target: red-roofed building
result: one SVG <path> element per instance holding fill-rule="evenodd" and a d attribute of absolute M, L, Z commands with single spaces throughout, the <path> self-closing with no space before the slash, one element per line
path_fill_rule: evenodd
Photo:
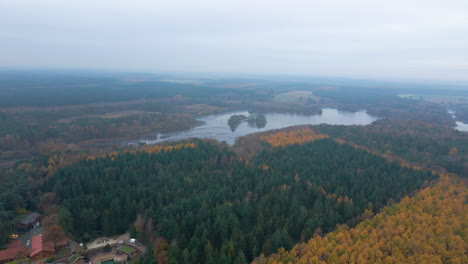
<path fill-rule="evenodd" d="M 33 261 L 48 258 L 55 253 L 57 249 L 63 248 L 67 246 L 67 240 L 65 239 L 56 243 L 55 247 L 53 242 L 46 242 L 42 240 L 42 234 L 40 234 L 33 237 L 31 243 L 32 251 L 30 254 L 30 259 Z"/>
<path fill-rule="evenodd" d="M 14 261 L 28 258 L 29 254 L 29 250 L 23 246 L 21 245 L 20 241 L 15 241 L 8 246 L 8 249 L 0 251 L 0 264 L 6 263 Z"/>
<path fill-rule="evenodd" d="M 33 261 L 50 257 L 51 255 L 55 253 L 55 251 L 54 247 L 52 243 L 44 242 L 43 242 L 42 238 L 42 234 L 41 234 L 34 236 L 31 241 L 32 252 L 30 253 L 30 257 L 32 261 Z"/>

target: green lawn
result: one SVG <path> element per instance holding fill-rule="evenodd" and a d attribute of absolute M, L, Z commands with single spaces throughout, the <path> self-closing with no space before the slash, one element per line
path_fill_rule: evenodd
<path fill-rule="evenodd" d="M 108 260 L 100 262 L 100 264 L 115 264 L 115 262 L 112 258 L 111 260 Z"/>
<path fill-rule="evenodd" d="M 131 247 L 127 246 L 122 246 L 117 249 L 120 250 L 128 254 L 130 254 L 136 251 L 137 251 L 137 250 Z"/>

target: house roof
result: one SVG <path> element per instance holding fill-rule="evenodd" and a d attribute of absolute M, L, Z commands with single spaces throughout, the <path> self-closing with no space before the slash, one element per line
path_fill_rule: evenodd
<path fill-rule="evenodd" d="M 20 249 L 16 248 L 11 248 L 4 250 L 0 251 L 0 261 L 11 259 L 14 259 L 21 251 Z"/>
<path fill-rule="evenodd" d="M 38 234 L 31 239 L 31 246 L 33 251 L 32 251 L 30 255 L 31 257 L 43 251 L 54 252 L 55 252 L 55 247 L 56 246 L 62 246 L 67 244 L 67 240 L 65 237 L 63 240 L 57 241 L 54 247 L 54 243 L 52 242 L 47 242 L 43 241 L 42 236 L 42 234 Z"/>
<path fill-rule="evenodd" d="M 29 251 L 19 243 L 13 243 L 11 244 L 10 244 L 8 249 L 0 251 L 0 261 L 4 260 L 13 259 L 20 253 L 24 253 L 27 256 L 29 253 Z"/>
<path fill-rule="evenodd" d="M 61 239 L 63 240 L 57 241 L 55 246 L 59 247 L 60 246 L 64 246 L 68 244 L 68 239 L 66 238 Z"/>
<path fill-rule="evenodd" d="M 33 223 L 42 215 L 36 212 L 32 212 L 34 213 L 31 213 L 18 223 L 24 225 L 28 225 Z"/>
<path fill-rule="evenodd" d="M 49 242 L 43 242 L 42 238 L 42 234 L 41 234 L 34 236 L 31 241 L 31 246 L 33 251 L 31 252 L 30 256 L 32 257 L 37 254 L 43 251 L 54 252 L 55 252 L 55 249 L 53 243 Z"/>

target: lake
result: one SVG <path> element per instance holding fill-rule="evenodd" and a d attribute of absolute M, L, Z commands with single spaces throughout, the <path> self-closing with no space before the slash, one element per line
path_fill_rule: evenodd
<path fill-rule="evenodd" d="M 449 114 L 450 114 L 455 121 L 456 123 L 455 129 L 459 131 L 461 131 L 468 132 L 468 124 L 466 124 L 460 121 L 456 121 L 455 111 L 448 109 Z"/>
<path fill-rule="evenodd" d="M 171 133 L 154 135 L 154 137 L 146 137 L 138 140 L 128 141 L 123 143 L 130 144 L 141 143 L 153 144 L 170 140 L 177 140 L 189 138 L 211 138 L 226 142 L 231 145 L 235 143 L 236 138 L 253 133 L 299 125 L 316 125 L 320 124 L 341 125 L 368 125 L 379 118 L 370 115 L 364 111 L 352 112 L 340 111 L 336 109 L 324 108 L 321 114 L 313 115 L 288 114 L 282 113 L 268 113 L 263 115 L 266 119 L 266 124 L 257 125 L 247 122 L 242 122 L 236 127 L 234 131 L 229 127 L 228 122 L 229 118 L 234 115 L 240 115 L 249 116 L 248 111 L 240 111 L 199 117 L 196 119 L 204 122 L 204 124 L 188 130 Z"/>

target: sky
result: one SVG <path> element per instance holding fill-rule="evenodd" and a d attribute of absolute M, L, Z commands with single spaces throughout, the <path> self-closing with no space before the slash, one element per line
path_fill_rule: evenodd
<path fill-rule="evenodd" d="M 0 68 L 51 68 L 96 69 L 159 72 L 181 71 L 186 72 L 270 74 L 396 79 L 410 79 L 468 81 L 468 0 L 311 0 L 307 1 L 291 0 L 284 1 L 268 0 L 168 0 L 164 1 L 154 0 L 0 0 Z"/>

